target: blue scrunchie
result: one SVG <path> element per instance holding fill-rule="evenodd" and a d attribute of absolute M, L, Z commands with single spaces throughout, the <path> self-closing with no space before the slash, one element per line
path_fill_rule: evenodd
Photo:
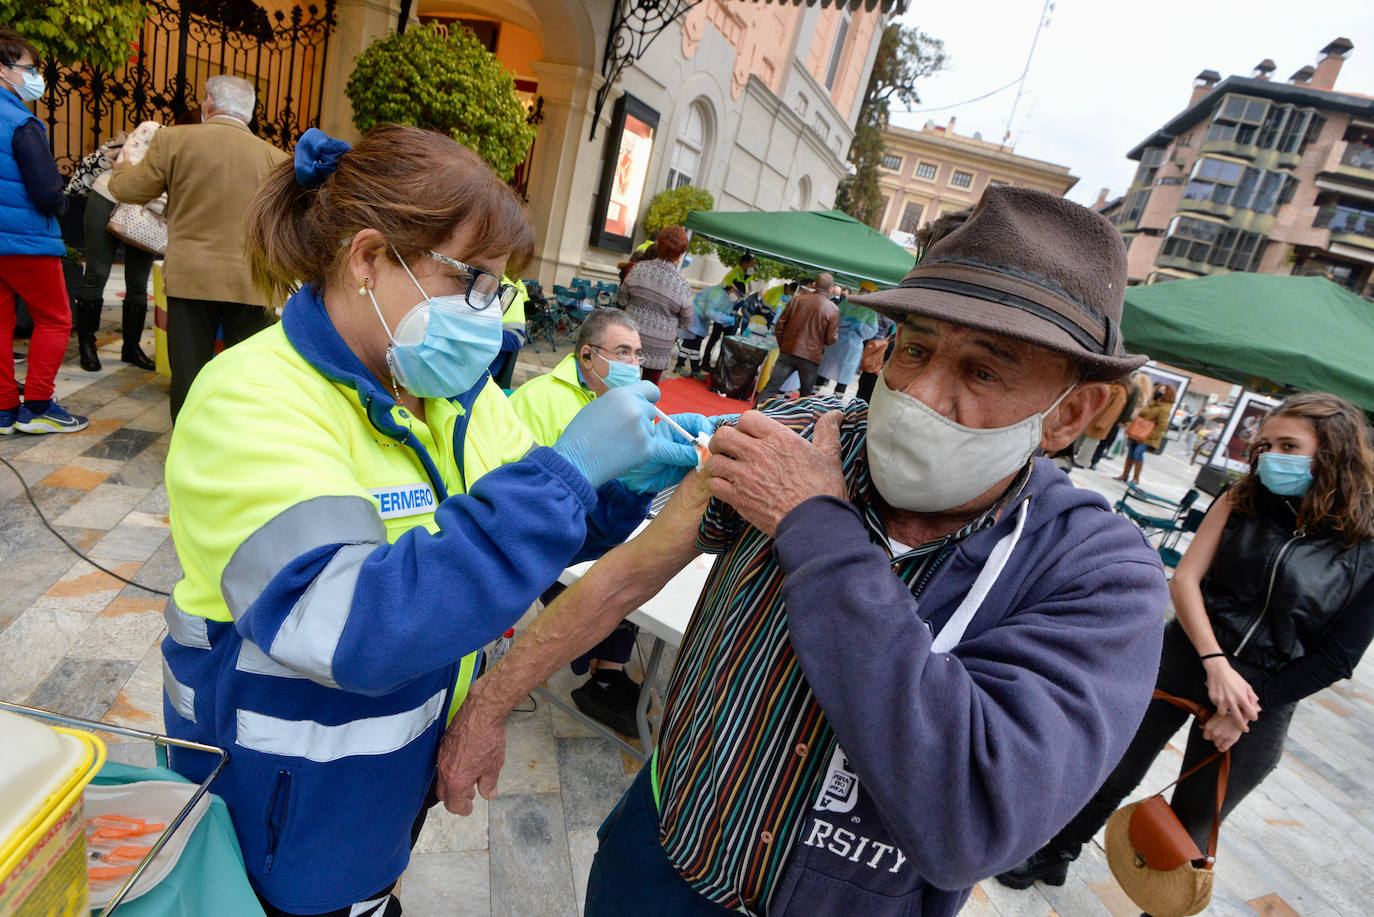
<path fill-rule="evenodd" d="M 313 189 L 321 185 L 336 169 L 340 156 L 351 148 L 351 144 L 331 137 L 318 128 L 312 127 L 304 132 L 297 142 L 294 158 L 294 170 L 298 184 L 308 189 Z"/>

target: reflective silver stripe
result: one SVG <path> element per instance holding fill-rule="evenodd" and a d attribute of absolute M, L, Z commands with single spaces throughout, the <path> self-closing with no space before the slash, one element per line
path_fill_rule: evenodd
<path fill-rule="evenodd" d="M 386 531 L 375 504 L 370 499 L 354 496 L 322 496 L 303 501 L 284 510 L 253 533 L 240 545 L 226 566 L 221 578 L 221 590 L 231 615 L 238 620 L 276 575 L 299 556 L 319 547 L 335 544 L 367 544 L 375 546 L 386 542 Z"/>
<path fill-rule="evenodd" d="M 339 549 L 306 590 L 281 625 L 268 651 L 272 658 L 329 687 L 339 687 L 333 676 L 332 662 L 336 648 L 347 620 L 361 566 L 375 548 L 373 544 L 347 545 Z"/>
<path fill-rule="evenodd" d="M 267 754 L 298 757 L 317 762 L 328 762 L 351 756 L 387 754 L 403 747 L 424 733 L 441 715 L 447 690 L 440 690 L 421 706 L 398 714 L 363 719 L 332 726 L 309 720 L 288 720 L 246 710 L 238 710 L 236 743 L 243 748 Z"/>
<path fill-rule="evenodd" d="M 245 639 L 241 644 L 235 666 L 237 671 L 253 674 L 285 678 L 304 679 L 308 676 L 276 661 L 255 644 Z"/>
<path fill-rule="evenodd" d="M 187 614 L 176 605 L 174 598 L 169 598 L 164 610 L 164 617 L 169 635 L 175 642 L 184 647 L 192 648 L 209 649 L 211 645 L 208 636 L 208 620 L 199 616 Z"/>
<path fill-rule="evenodd" d="M 195 697 L 195 690 L 177 681 L 164 657 L 162 663 L 164 690 L 173 707 L 178 714 L 192 723 L 196 722 L 194 705 Z"/>

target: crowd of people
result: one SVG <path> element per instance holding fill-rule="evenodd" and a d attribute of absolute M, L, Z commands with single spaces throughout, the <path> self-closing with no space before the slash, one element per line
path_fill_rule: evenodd
<path fill-rule="evenodd" d="M 1374 449 L 1364 415 L 1332 394 L 1293 395 L 1249 436 L 1248 471 L 1212 505 L 1170 582 L 1153 545 L 1046 457 L 1092 467 L 1124 436 L 1123 481 L 1134 481 L 1170 427 L 1176 391 L 1151 379 L 1120 339 L 1127 256 L 1117 228 L 1099 214 L 1051 194 L 1001 185 L 926 231 L 924 255 L 897 287 L 844 290 L 830 273 L 755 290 L 758 261 L 746 253 L 719 283 L 695 294 L 680 272 L 690 241 L 683 227 L 667 226 L 623 274 L 617 308 L 597 308 L 581 324 L 572 354 L 508 395 L 492 374 L 521 343 L 517 275 L 533 253 L 534 230 L 517 195 L 471 150 L 440 134 L 391 124 L 351 145 L 310 128 L 288 155 L 252 135 L 253 86 L 232 75 L 208 80 L 197 125 L 142 127 L 101 147 L 87 205 L 88 265 L 75 306 L 81 366 L 99 367 L 93 341 L 114 247 L 100 220 L 115 205 L 164 201 L 173 431 L 164 474 L 181 577 L 165 610 L 164 713 L 167 733 L 230 750 L 213 790 L 229 804 L 247 872 L 267 914 L 396 917 L 396 884 L 432 805 L 463 814 L 496 791 L 510 709 L 563 664 L 588 677 L 572 695 L 581 710 L 629 735 L 642 688 L 625 671 L 636 636 L 624 619 L 702 551 L 717 556 L 677 655 L 652 756 L 599 830 L 585 914 L 957 914 L 978 881 L 994 875 L 1011 887 L 1064 882 L 1070 862 L 1138 782 L 1187 714 L 1150 697 L 1156 688 L 1206 707 L 1182 766 L 1232 752 L 1224 817 L 1275 768 L 1297 703 L 1352 672 L 1374 636 Z M 72 322 L 61 277 L 63 184 L 27 101 L 42 91 L 36 51 L 15 33 L 0 29 L 0 313 L 3 338 L 22 295 L 36 321 L 21 401 L 6 337 L 0 342 L 0 432 L 66 432 L 86 426 L 51 397 Z M 753 409 L 737 415 L 661 414 L 657 384 L 667 369 L 715 371 L 717 348 L 755 314 L 769 321 L 779 353 Z M 124 361 L 141 367 L 148 260 L 126 252 L 126 279 Z M 1179 786 L 1173 807 L 1194 839 L 1211 831 L 1210 767 Z M 538 603 L 538 615 L 493 667 L 482 650 Z M 199 782 L 217 759 L 175 748 L 171 767 Z M 596 563 L 567 589 L 558 574 L 585 559 Z M 674 428 L 711 440 L 705 457 Z M 650 520 L 654 496 L 673 492 Z"/>

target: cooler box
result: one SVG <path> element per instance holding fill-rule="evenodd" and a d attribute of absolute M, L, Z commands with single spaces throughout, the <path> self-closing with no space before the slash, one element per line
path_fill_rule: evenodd
<path fill-rule="evenodd" d="M 88 883 L 82 793 L 105 760 L 104 744 L 93 734 L 45 725 L 15 713 L 0 710 L 0 747 L 7 750 L 0 758 L 0 914 L 11 917 L 71 917 L 87 913 Z"/>

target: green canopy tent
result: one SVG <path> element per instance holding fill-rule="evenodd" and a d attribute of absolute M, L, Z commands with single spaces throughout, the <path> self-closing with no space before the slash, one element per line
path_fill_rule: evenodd
<path fill-rule="evenodd" d="M 1374 411 L 1374 304 L 1323 277 L 1274 275 L 1238 272 L 1127 288 L 1121 333 L 1129 351 L 1148 354 L 1152 359 L 1191 371 L 1271 392 L 1288 388 L 1330 392 L 1346 398 L 1367 411 Z"/>
<path fill-rule="evenodd" d="M 900 282 L 915 264 L 915 256 L 879 232 L 838 210 L 827 211 L 737 212 L 690 212 L 685 222 L 685 228 L 715 241 L 747 249 L 758 256 L 805 269 L 831 272 L 839 283 L 854 287 L 866 279 L 882 287 L 891 287 Z"/>

